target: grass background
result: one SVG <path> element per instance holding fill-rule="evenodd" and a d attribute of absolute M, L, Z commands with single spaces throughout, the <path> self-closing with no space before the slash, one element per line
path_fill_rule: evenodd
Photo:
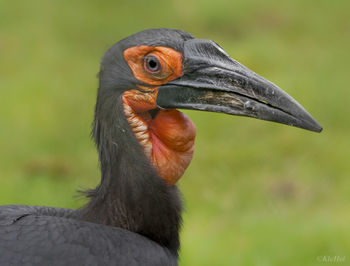
<path fill-rule="evenodd" d="M 323 256 L 345 258 L 341 265 L 350 265 L 350 126 L 349 87 L 350 1 L 302 0 L 289 1 L 269 0 L 263 1 L 237 0 L 195 1 L 191 0 L 161 1 L 67 1 L 12 1 L 0 0 L 0 204 L 28 204 L 78 208 L 84 201 L 74 197 L 78 188 L 93 187 L 99 180 L 97 154 L 89 136 L 97 85 L 97 74 L 101 56 L 108 47 L 120 39 L 143 29 L 155 27 L 181 28 L 199 37 L 215 40 L 235 59 L 277 84 L 304 105 L 325 129 L 321 135 L 289 127 L 251 119 L 199 112 L 186 112 L 196 124 L 198 131 L 195 158 L 179 184 L 185 199 L 184 226 L 182 232 L 181 265 L 324 265 Z"/>

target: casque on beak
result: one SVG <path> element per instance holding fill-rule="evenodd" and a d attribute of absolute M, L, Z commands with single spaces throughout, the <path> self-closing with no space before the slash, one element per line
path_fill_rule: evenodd
<path fill-rule="evenodd" d="M 159 87 L 157 101 L 157 106 L 160 108 L 172 109 L 173 108 L 199 110 L 209 111 L 244 116 L 281 123 L 317 132 L 321 132 L 322 128 L 318 122 L 297 102 L 290 96 L 271 82 L 263 78 L 231 58 L 225 51 L 212 41 L 201 39 L 192 39 L 185 42 L 184 49 L 184 62 L 183 75 L 179 78 Z"/>

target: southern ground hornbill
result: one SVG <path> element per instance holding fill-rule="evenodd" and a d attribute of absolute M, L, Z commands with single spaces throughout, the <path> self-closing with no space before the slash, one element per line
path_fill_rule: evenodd
<path fill-rule="evenodd" d="M 113 45 L 103 56 L 99 76 L 99 86 L 93 128 L 93 135 L 98 149 L 101 171 L 101 182 L 95 189 L 87 191 L 88 203 L 79 210 L 34 206 L 10 205 L 0 207 L 0 265 L 178 265 L 179 233 L 181 221 L 181 202 L 176 183 L 190 163 L 193 154 L 196 129 L 190 119 L 175 108 L 210 111 L 252 117 L 281 123 L 319 132 L 323 129 L 297 102 L 275 85 L 234 60 L 215 42 L 204 39 L 197 39 L 184 31 L 165 29 L 152 29 L 137 33 Z"/>

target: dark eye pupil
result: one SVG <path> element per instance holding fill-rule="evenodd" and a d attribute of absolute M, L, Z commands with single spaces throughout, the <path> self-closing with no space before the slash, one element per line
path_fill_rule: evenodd
<path fill-rule="evenodd" d="M 156 61 L 151 59 L 150 61 L 149 59 L 149 67 L 152 69 L 156 69 L 158 64 Z"/>
<path fill-rule="evenodd" d="M 153 72 L 158 72 L 160 69 L 160 64 L 157 58 L 153 56 L 150 55 L 145 58 L 145 66 L 148 71 Z"/>

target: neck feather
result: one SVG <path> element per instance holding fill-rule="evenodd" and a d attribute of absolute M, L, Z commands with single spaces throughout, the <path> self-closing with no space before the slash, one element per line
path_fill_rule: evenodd
<path fill-rule="evenodd" d="M 179 192 L 176 186 L 168 186 L 151 165 L 131 129 L 124 115 L 121 96 L 117 96 L 113 94 L 105 95 L 98 95 L 96 107 L 93 134 L 98 149 L 101 171 L 101 183 L 94 189 L 86 192 L 90 200 L 82 211 L 82 218 L 91 222 L 120 227 L 143 235 L 153 240 L 177 253 L 179 246 L 179 232 L 181 221 L 181 202 Z"/>

